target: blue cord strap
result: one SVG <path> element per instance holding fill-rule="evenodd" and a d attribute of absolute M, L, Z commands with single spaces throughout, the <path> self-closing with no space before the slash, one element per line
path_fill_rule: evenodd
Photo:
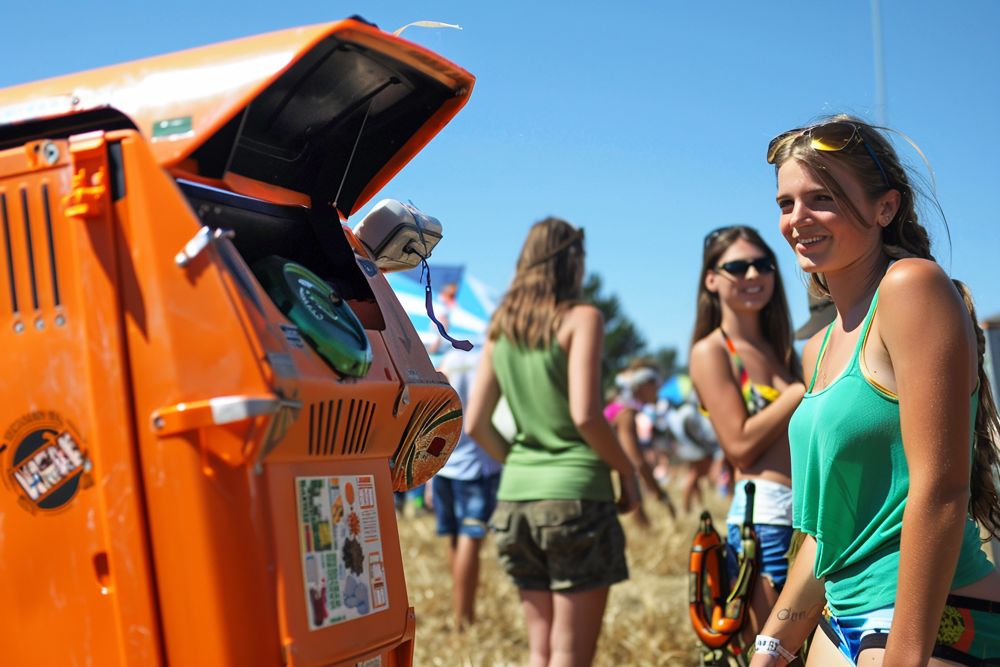
<path fill-rule="evenodd" d="M 425 296 L 425 303 L 426 311 L 430 319 L 436 326 L 440 335 L 450 343 L 453 348 L 468 352 L 473 349 L 473 344 L 468 340 L 458 340 L 449 335 L 445 327 L 437 318 L 434 313 L 432 298 L 432 292 L 430 270 L 425 257 L 421 257 L 422 268 L 421 271 L 421 279 L 426 273 Z"/>

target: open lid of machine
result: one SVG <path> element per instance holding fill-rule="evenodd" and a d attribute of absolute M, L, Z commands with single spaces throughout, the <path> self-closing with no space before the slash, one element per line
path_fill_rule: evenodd
<path fill-rule="evenodd" d="M 148 139 L 156 159 L 172 173 L 280 203 L 324 202 L 335 205 L 344 218 L 354 213 L 400 170 L 466 103 L 474 82 L 472 75 L 438 55 L 356 18 L 333 23 L 265 34 L 0 90 L 0 145 L 27 139 L 27 135 L 51 136 L 60 127 L 66 135 L 109 126 L 109 109 L 118 112 L 118 122 L 134 126 Z"/>

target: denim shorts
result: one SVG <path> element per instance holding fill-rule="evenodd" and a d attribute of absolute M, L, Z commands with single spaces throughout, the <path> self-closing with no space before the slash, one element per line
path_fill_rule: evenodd
<path fill-rule="evenodd" d="M 771 581 L 773 587 L 780 592 L 786 580 L 789 566 L 787 554 L 789 549 L 793 530 L 791 526 L 764 524 L 753 524 L 760 542 L 762 570 L 761 576 L 766 577 Z M 727 551 L 727 565 L 729 569 L 730 576 L 736 576 L 738 569 L 736 554 L 742 552 L 742 548 L 740 536 L 740 526 L 733 524 L 728 524 L 727 542 L 729 547 Z"/>
<path fill-rule="evenodd" d="M 437 534 L 453 536 L 462 535 L 481 540 L 486 536 L 489 518 L 496 505 L 496 497 L 500 473 L 485 477 L 481 477 L 471 480 L 457 480 L 436 476 L 432 480 L 433 505 L 437 520 Z"/>
<path fill-rule="evenodd" d="M 629 575 L 625 555 L 625 536 L 618 518 L 616 506 L 609 501 L 573 500 L 540 500 L 536 501 L 500 501 L 491 521 L 502 566 L 518 588 L 532 590 L 549 590 L 555 592 L 576 592 L 608 586 L 627 579 Z"/>

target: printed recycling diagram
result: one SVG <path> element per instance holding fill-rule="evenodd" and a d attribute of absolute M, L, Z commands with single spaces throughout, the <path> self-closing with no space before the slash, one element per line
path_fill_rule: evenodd
<path fill-rule="evenodd" d="M 371 475 L 354 476 L 301 477 L 296 480 L 301 549 L 310 630 L 315 630 L 362 617 L 388 608 L 387 588 L 382 558 L 382 545 L 375 494 L 374 479 Z"/>

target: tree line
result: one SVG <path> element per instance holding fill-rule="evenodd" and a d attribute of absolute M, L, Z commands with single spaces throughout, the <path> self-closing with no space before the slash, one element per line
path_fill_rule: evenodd
<path fill-rule="evenodd" d="M 677 349 L 666 345 L 650 351 L 645 339 L 634 322 L 624 311 L 617 295 L 613 293 L 605 293 L 602 279 L 599 274 L 592 273 L 587 276 L 583 286 L 583 299 L 598 308 L 604 317 L 605 331 L 602 376 L 604 390 L 608 391 L 613 387 L 615 374 L 624 368 L 634 359 L 641 358 L 653 360 L 659 368 L 662 377 L 666 378 L 681 370 L 677 365 Z"/>

